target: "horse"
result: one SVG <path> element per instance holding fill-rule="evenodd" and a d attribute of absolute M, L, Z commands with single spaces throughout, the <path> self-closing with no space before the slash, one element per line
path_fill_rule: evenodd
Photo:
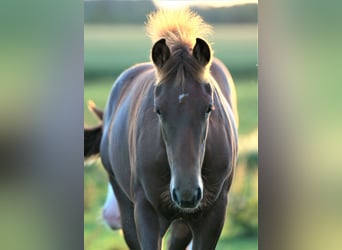
<path fill-rule="evenodd" d="M 236 92 L 233 80 L 228 70 L 221 61 L 213 56 L 213 50 L 205 38 L 210 28 L 199 15 L 187 9 L 168 11 L 159 9 L 148 16 L 147 30 L 152 39 L 151 62 L 139 63 L 127 69 L 118 77 L 113 86 L 103 113 L 93 105 L 92 109 L 103 122 L 98 126 L 84 129 L 84 157 L 100 155 L 101 159 L 118 202 L 121 220 L 121 225 L 126 243 L 130 249 L 161 249 L 162 239 L 169 227 L 171 227 L 169 250 L 185 249 L 192 239 L 192 249 L 203 250 L 215 249 L 224 224 L 228 199 L 228 193 L 232 182 L 238 151 L 238 118 Z"/>

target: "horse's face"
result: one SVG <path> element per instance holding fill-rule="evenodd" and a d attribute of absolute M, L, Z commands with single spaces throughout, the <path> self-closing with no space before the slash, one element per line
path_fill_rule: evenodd
<path fill-rule="evenodd" d="M 213 109 L 212 92 L 211 85 L 193 82 L 188 82 L 185 89 L 176 87 L 171 83 L 166 83 L 155 88 L 155 111 L 159 118 L 162 135 L 167 151 L 168 161 L 171 169 L 171 181 L 170 186 L 171 196 L 174 202 L 181 208 L 193 208 L 197 207 L 202 198 L 203 188 L 201 177 L 201 168 L 203 161 L 210 113 Z"/>
<path fill-rule="evenodd" d="M 170 189 L 172 200 L 179 208 L 191 210 L 199 206 L 203 196 L 203 184 L 201 176 L 201 169 L 204 157 L 209 120 L 210 113 L 214 110 L 211 84 L 198 82 L 191 78 L 185 80 L 181 86 L 172 80 L 160 84 L 155 87 L 154 98 L 154 109 L 159 118 L 160 126 L 163 140 L 165 144 L 171 175 Z M 194 52 L 197 50 L 195 45 Z"/>

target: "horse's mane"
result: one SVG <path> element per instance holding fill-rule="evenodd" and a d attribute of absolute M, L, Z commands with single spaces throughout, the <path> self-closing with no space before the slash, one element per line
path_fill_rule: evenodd
<path fill-rule="evenodd" d="M 211 33 L 211 26 L 205 23 L 201 17 L 197 14 L 188 9 L 168 10 L 164 10 L 162 9 L 152 13 L 148 16 L 147 29 L 147 34 L 151 37 L 153 44 L 161 38 L 165 38 L 168 46 L 172 47 L 181 43 L 188 46 L 192 48 L 195 44 L 197 37 L 201 38 L 205 40 L 207 36 Z"/>
<path fill-rule="evenodd" d="M 186 78 L 191 77 L 195 80 L 202 81 L 206 78 L 210 67 L 210 62 L 206 67 L 200 66 L 192 55 L 192 50 L 196 42 L 196 38 L 200 38 L 206 41 L 206 37 L 211 33 L 211 26 L 205 23 L 201 17 L 197 14 L 188 9 L 168 10 L 161 9 L 152 13 L 147 17 L 148 21 L 146 26 L 147 32 L 153 43 L 154 43 L 163 38 L 166 39 L 166 43 L 170 50 L 172 55 L 168 63 L 166 63 L 162 70 L 159 71 L 157 75 L 159 82 L 165 82 L 172 79 L 177 83 L 182 84 Z"/>

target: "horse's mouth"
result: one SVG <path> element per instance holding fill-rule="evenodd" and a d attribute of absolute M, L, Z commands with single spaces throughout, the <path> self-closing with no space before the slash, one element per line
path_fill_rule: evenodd
<path fill-rule="evenodd" d="M 198 207 L 192 208 L 181 208 L 177 206 L 177 207 L 180 211 L 181 213 L 190 214 L 196 213 L 200 208 L 200 205 L 196 206 Z"/>

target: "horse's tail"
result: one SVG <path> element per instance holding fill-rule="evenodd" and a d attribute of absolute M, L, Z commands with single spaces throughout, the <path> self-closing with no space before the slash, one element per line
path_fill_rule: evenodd
<path fill-rule="evenodd" d="M 87 158 L 98 155 L 100 151 L 100 144 L 102 136 L 102 127 L 103 115 L 103 111 L 97 108 L 94 102 L 90 100 L 88 103 L 88 107 L 91 112 L 98 118 L 101 120 L 101 124 L 95 127 L 89 128 L 84 128 L 84 157 Z"/>
<path fill-rule="evenodd" d="M 103 121 L 103 111 L 97 108 L 95 103 L 91 100 L 89 100 L 88 103 L 88 108 L 92 113 L 96 115 L 97 118 L 101 121 Z"/>
<path fill-rule="evenodd" d="M 102 125 L 100 125 L 93 128 L 84 128 L 84 157 L 86 158 L 97 155 L 99 153 L 100 149 L 100 144 L 102 136 Z"/>
<path fill-rule="evenodd" d="M 205 40 L 207 35 L 211 34 L 211 26 L 204 22 L 202 18 L 197 14 L 188 9 L 166 10 L 161 9 L 151 13 L 148 17 L 147 28 L 146 26 L 147 32 L 151 38 L 153 43 L 154 43 L 162 38 L 166 39 L 166 43 L 170 46 L 180 44 L 184 44 L 192 48 L 196 42 L 196 38 L 201 38 Z"/>

